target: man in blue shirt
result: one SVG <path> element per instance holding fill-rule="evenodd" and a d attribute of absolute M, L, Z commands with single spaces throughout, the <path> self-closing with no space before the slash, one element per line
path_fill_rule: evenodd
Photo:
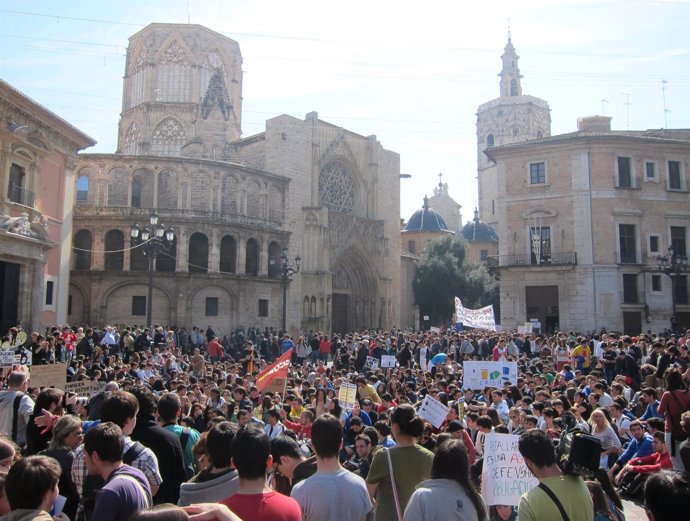
<path fill-rule="evenodd" d="M 617 482 L 622 476 L 619 471 L 633 458 L 643 457 L 652 454 L 654 450 L 652 442 L 652 436 L 645 432 L 643 425 L 639 420 L 635 420 L 630 423 L 629 430 L 633 437 L 626 450 L 621 454 L 616 462 L 608 472 L 613 481 L 614 475 Z"/>
<path fill-rule="evenodd" d="M 281 352 L 282 354 L 286 353 L 290 349 L 294 347 L 294 343 L 290 338 L 288 334 L 285 334 L 281 343 Z"/>
<path fill-rule="evenodd" d="M 646 409 L 644 413 L 640 418 L 640 420 L 645 421 L 654 417 L 660 417 L 658 410 L 659 402 L 656 398 L 656 392 L 654 388 L 646 388 L 642 390 L 642 396 L 644 401 L 647 405 Z"/>

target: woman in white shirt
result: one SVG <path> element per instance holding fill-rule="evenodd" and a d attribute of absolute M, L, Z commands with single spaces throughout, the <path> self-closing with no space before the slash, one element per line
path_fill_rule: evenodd
<path fill-rule="evenodd" d="M 600 460 L 600 468 L 608 469 L 608 463 L 609 457 L 617 455 L 620 451 L 621 447 L 621 443 L 613 428 L 611 426 L 603 410 L 597 409 L 592 412 L 589 422 L 591 427 L 591 434 L 600 440 L 602 449 Z"/>

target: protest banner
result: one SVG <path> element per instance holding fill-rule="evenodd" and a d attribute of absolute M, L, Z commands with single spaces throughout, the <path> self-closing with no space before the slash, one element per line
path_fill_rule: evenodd
<path fill-rule="evenodd" d="M 291 348 L 272 364 L 258 374 L 256 380 L 255 385 L 260 392 L 267 392 L 269 391 L 283 393 L 287 382 L 293 347 Z"/>
<path fill-rule="evenodd" d="M 348 382 L 343 382 L 339 389 L 338 397 L 339 403 L 343 409 L 347 410 L 351 410 L 354 406 L 356 399 L 357 388 L 356 384 Z"/>
<path fill-rule="evenodd" d="M 105 390 L 106 384 L 105 382 L 92 381 L 88 380 L 81 380 L 83 381 L 70 382 L 66 383 L 64 388 L 65 392 L 70 392 L 82 397 L 91 397 Z"/>
<path fill-rule="evenodd" d="M 30 387 L 53 387 L 64 390 L 66 383 L 66 379 L 67 363 L 55 363 L 57 364 L 35 365 L 31 367 L 29 383 Z"/>
<path fill-rule="evenodd" d="M 418 413 L 420 417 L 430 422 L 435 428 L 439 428 L 446 418 L 449 408 L 439 401 L 433 398 L 429 395 L 427 395 L 422 403 Z"/>
<path fill-rule="evenodd" d="M 518 506 L 522 495 L 538 485 L 538 481 L 528 469 L 518 449 L 520 435 L 500 434 L 492 432 L 486 435 L 484 443 L 484 458 L 481 483 L 481 494 L 487 505 L 505 505 Z"/>
<path fill-rule="evenodd" d="M 381 367 L 384 368 L 394 368 L 396 367 L 396 363 L 397 361 L 395 356 L 393 355 L 382 355 L 381 362 Z"/>
<path fill-rule="evenodd" d="M 366 361 L 365 366 L 366 367 L 372 370 L 372 371 L 378 369 L 379 365 L 379 361 L 377 358 L 368 356 Z"/>
<path fill-rule="evenodd" d="M 442 330 L 438 327 L 433 326 L 429 328 L 430 333 L 437 334 L 439 334 L 441 331 Z M 428 318 L 427 319 L 428 321 Z"/>
<path fill-rule="evenodd" d="M 475 310 L 463 307 L 461 300 L 457 297 L 455 297 L 455 318 L 456 322 L 462 323 L 464 327 L 470 327 L 478 329 L 482 329 L 496 331 L 496 327 L 494 313 L 492 305 Z"/>
<path fill-rule="evenodd" d="M 512 385 L 517 385 L 518 371 L 517 362 L 470 361 L 463 362 L 463 387 L 475 390 L 480 390 L 488 386 L 503 389 L 504 383 L 508 382 Z"/>

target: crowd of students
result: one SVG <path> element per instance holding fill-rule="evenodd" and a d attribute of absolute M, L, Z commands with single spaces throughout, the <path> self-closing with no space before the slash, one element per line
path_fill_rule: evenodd
<path fill-rule="evenodd" d="M 518 519 L 625 520 L 621 494 L 646 499 L 650 520 L 674 519 L 672 506 L 690 498 L 690 390 L 690 332 L 638 335 L 557 333 L 553 336 L 476 332 L 363 331 L 330 338 L 314 331 L 293 337 L 268 330 L 237 331 L 221 340 L 212 329 L 116 328 L 93 329 L 56 326 L 44 334 L 24 335 L 15 327 L 3 338 L 3 346 L 36 364 L 66 362 L 66 382 L 93 380 L 105 387 L 88 398 L 54 388 L 31 388 L 30 369 L 20 365 L 3 369 L 0 398 L 0 513 L 9 521 L 56 518 L 85 521 L 250 520 L 347 520 Z M 486 504 L 479 493 L 486 437 L 491 432 L 520 435 L 520 453 L 541 486 L 522 496 L 519 507 Z M 562 470 L 562 441 L 577 431 L 594 437 L 601 448 L 598 468 L 585 481 Z M 499 388 L 470 389 L 463 385 L 463 362 L 469 360 L 515 361 L 519 368 L 517 380 Z M 257 389 L 257 374 L 288 351 L 293 361 L 281 389 Z M 438 429 L 419 416 L 419 406 L 427 395 L 449 407 L 446 419 Z M 345 409 L 338 399 L 341 386 L 347 382 L 357 385 L 355 406 Z M 383 355 L 396 356 L 396 367 L 380 368 Z M 669 500 L 655 503 L 652 491 L 662 491 Z"/>

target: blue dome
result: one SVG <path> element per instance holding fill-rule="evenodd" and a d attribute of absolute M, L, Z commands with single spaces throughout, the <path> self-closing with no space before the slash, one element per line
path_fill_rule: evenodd
<path fill-rule="evenodd" d="M 429 207 L 428 203 L 428 199 L 425 195 L 423 208 L 415 212 L 410 218 L 403 231 L 410 232 L 420 232 L 418 231 L 430 232 L 449 231 L 446 223 L 442 217 Z"/>
<path fill-rule="evenodd" d="M 478 210 L 475 209 L 475 213 L 474 220 L 468 223 L 463 227 L 461 232 L 463 237 L 469 242 L 498 242 L 498 237 L 494 229 L 479 220 L 478 214 Z"/>

